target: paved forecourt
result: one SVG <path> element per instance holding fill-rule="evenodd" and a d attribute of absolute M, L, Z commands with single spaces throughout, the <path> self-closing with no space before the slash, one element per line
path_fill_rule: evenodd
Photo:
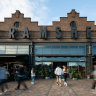
<path fill-rule="evenodd" d="M 11 91 L 7 92 L 6 92 L 5 96 L 96 96 L 96 92 L 93 92 L 91 89 L 92 84 L 92 80 L 91 79 L 87 80 L 88 79 L 76 80 L 68 79 L 68 85 L 67 87 L 63 85 L 63 81 L 62 80 L 62 85 L 61 87 L 57 85 L 56 84 L 56 79 L 52 79 L 46 80 L 42 79 L 44 80 L 36 80 L 35 84 L 33 85 L 32 86 L 31 81 L 26 81 L 27 87 L 28 85 L 28 90 L 23 90 L 23 88 L 21 84 L 20 90 L 15 90 L 15 89 L 17 86 L 17 82 L 10 82 L 8 83 L 9 87 L 9 90 Z"/>

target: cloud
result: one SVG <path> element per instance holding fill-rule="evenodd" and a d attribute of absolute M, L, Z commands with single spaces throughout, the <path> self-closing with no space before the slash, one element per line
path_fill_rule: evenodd
<path fill-rule="evenodd" d="M 5 20 L 4 19 L 4 18 L 11 17 L 12 12 L 13 13 L 15 13 L 16 10 L 20 10 L 20 12 L 24 14 L 24 17 L 31 17 L 31 21 L 38 21 L 40 25 L 41 23 L 41 25 L 44 24 L 46 22 L 48 15 L 48 9 L 46 5 L 46 0 L 0 0 L 0 10 L 1 8 L 0 13 L 0 22 Z"/>

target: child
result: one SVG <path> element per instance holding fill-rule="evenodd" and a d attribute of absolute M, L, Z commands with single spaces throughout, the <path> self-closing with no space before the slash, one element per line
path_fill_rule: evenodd
<path fill-rule="evenodd" d="M 34 84 L 35 80 L 35 75 L 34 68 L 32 68 L 31 73 L 31 77 L 32 81 L 31 84 Z"/>

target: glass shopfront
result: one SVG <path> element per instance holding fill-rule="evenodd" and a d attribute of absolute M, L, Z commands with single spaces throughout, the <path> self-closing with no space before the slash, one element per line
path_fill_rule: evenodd
<path fill-rule="evenodd" d="M 72 55 L 77 56 L 78 54 L 78 56 L 82 55 L 86 55 L 86 47 L 84 46 L 78 45 L 80 46 L 70 45 L 72 46 L 68 45 L 64 46 L 65 45 L 57 45 L 59 46 L 55 45 L 37 45 L 39 46 L 35 46 L 35 55 L 51 55 L 49 54 L 54 55 L 70 55 L 68 56 Z"/>
<path fill-rule="evenodd" d="M 86 47 L 82 45 L 72 45 L 56 44 L 49 44 L 51 45 L 47 44 L 43 45 L 37 44 L 39 45 L 35 45 L 35 62 L 36 68 L 38 72 L 37 71 L 37 75 L 46 76 L 45 72 L 46 74 L 46 70 L 47 72 L 48 77 L 50 73 L 51 75 L 50 76 L 50 77 L 54 76 L 52 74 L 54 74 L 54 70 L 58 64 L 62 67 L 63 65 L 67 66 L 68 69 L 70 73 L 74 71 L 76 73 L 77 73 L 80 78 L 81 78 L 85 77 L 86 63 L 85 64 L 86 60 Z M 50 69 L 50 72 L 49 71 Z"/>
<path fill-rule="evenodd" d="M 77 78 L 84 78 L 85 76 L 85 71 L 86 73 L 85 69 L 86 71 L 86 66 L 85 62 L 67 62 L 63 61 L 65 62 L 37 62 L 35 63 L 36 67 L 36 72 L 37 76 L 41 77 L 39 76 L 44 77 L 49 76 L 50 77 L 54 77 L 54 71 L 57 65 L 59 64 L 62 69 L 63 64 L 64 65 L 67 67 L 67 68 L 69 72 L 70 73 L 74 74 L 76 78 L 76 75 L 80 76 Z M 71 75 L 70 78 L 72 78 Z"/>
<path fill-rule="evenodd" d="M 0 45 L 0 54 L 27 54 L 28 56 L 29 52 L 29 46 L 27 45 Z"/>
<path fill-rule="evenodd" d="M 18 64 L 23 64 L 25 68 L 25 69 L 28 73 L 29 68 L 28 70 L 29 64 L 29 45 L 25 45 L 21 44 L 22 45 L 18 45 L 12 44 L 14 45 L 10 44 L 11 45 L 6 44 L 8 45 L 0 45 L 0 66 L 5 66 L 10 73 L 10 79 L 13 80 L 15 75 L 14 74 L 16 66 L 20 65 Z"/>

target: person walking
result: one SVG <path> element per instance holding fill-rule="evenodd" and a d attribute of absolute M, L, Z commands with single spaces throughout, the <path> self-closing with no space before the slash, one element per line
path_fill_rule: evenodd
<path fill-rule="evenodd" d="M 2 95 L 6 92 L 9 91 L 8 85 L 7 84 L 7 80 L 9 73 L 5 67 L 0 67 L 0 83 L 1 91 L 0 95 Z M 6 90 L 5 91 L 5 89 L 6 89 Z"/>
<path fill-rule="evenodd" d="M 63 73 L 64 79 L 64 85 L 67 86 L 68 84 L 67 83 L 67 79 L 68 71 L 66 67 L 66 66 L 63 65 L 63 69 L 62 70 L 64 74 Z"/>
<path fill-rule="evenodd" d="M 62 70 L 58 64 L 55 70 L 55 72 L 57 80 L 56 81 L 57 85 L 61 86 L 61 80 Z"/>
<path fill-rule="evenodd" d="M 19 65 L 19 67 L 17 71 L 16 72 L 16 73 L 18 77 L 18 84 L 16 89 L 15 87 L 16 90 L 20 89 L 20 87 L 21 83 L 24 87 L 24 90 L 28 89 L 28 88 L 25 83 L 24 81 L 25 79 L 25 72 L 24 67 L 21 63 L 21 65 Z"/>
<path fill-rule="evenodd" d="M 34 84 L 35 82 L 35 73 L 34 68 L 32 68 L 31 73 L 31 77 L 32 81 L 31 84 Z"/>
<path fill-rule="evenodd" d="M 94 71 L 92 73 L 93 77 L 92 90 L 93 91 L 95 92 L 96 82 L 96 65 L 94 65 Z"/>

